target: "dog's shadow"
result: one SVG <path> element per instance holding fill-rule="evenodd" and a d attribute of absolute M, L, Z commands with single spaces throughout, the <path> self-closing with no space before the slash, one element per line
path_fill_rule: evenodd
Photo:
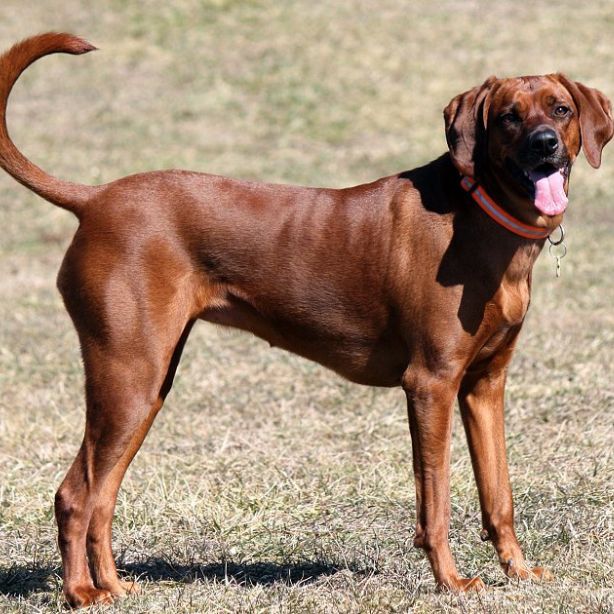
<path fill-rule="evenodd" d="M 0 565 L 0 595 L 4 595 L 14 597 L 26 597 L 33 593 L 50 591 L 59 580 L 61 572 L 61 568 L 48 565 L 31 563 L 18 564 L 14 563 L 10 565 Z"/>
<path fill-rule="evenodd" d="M 120 572 L 132 578 L 151 581 L 170 580 L 187 583 L 199 581 L 229 581 L 247 586 L 256 585 L 266 586 L 278 583 L 291 585 L 312 583 L 325 576 L 329 576 L 343 570 L 367 574 L 367 570 L 359 569 L 353 565 L 338 565 L 324 561 L 306 561 L 283 564 L 265 561 L 261 562 L 246 563 L 227 561 L 208 564 L 177 564 L 161 559 L 154 559 L 141 563 L 123 564 Z"/>
<path fill-rule="evenodd" d="M 249 563 L 227 561 L 205 564 L 180 564 L 162 559 L 151 559 L 138 563 L 125 563 L 120 565 L 120 575 L 138 581 L 148 581 L 155 582 L 168 580 L 187 584 L 202 581 L 226 581 L 247 586 L 269 586 L 277 583 L 289 586 L 312 583 L 323 577 L 330 576 L 344 570 L 364 574 L 374 574 L 375 570 L 360 568 L 352 564 L 339 565 L 323 561 L 306 561 L 282 564 L 268 561 Z M 29 564 L 13 564 L 9 566 L 0 566 L 0 594 L 12 597 L 26 597 L 32 593 L 52 591 L 59 583 L 61 572 L 60 566 Z"/>

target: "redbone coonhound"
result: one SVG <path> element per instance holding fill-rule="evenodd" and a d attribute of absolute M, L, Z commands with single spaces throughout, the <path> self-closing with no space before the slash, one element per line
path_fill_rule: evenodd
<path fill-rule="evenodd" d="M 111 547 L 112 516 L 121 480 L 170 390 L 183 347 L 196 319 L 247 330 L 275 345 L 325 365 L 353 382 L 377 386 L 402 386 L 407 398 L 416 492 L 416 546 L 426 550 L 438 586 L 457 591 L 483 588 L 482 580 L 459 576 L 448 544 L 450 438 L 454 401 L 458 397 L 482 507 L 483 537 L 492 540 L 505 574 L 515 578 L 545 578 L 550 572 L 526 565 L 515 531 L 504 439 L 503 396 L 507 368 L 529 304 L 532 267 L 550 233 L 560 225 L 567 203 L 569 172 L 581 146 L 591 166 L 599 167 L 602 149 L 614 134 L 610 103 L 603 94 L 558 74 L 505 79 L 489 78 L 481 85 L 455 97 L 443 111 L 449 151 L 426 166 L 347 189 L 321 189 L 257 183 L 176 169 L 137 174 L 100 186 L 79 185 L 54 178 L 27 160 L 9 139 L 5 118 L 8 94 L 21 72 L 36 59 L 55 52 L 82 54 L 95 48 L 73 35 L 50 33 L 33 37 L 14 46 L 0 58 L 0 165 L 17 180 L 44 198 L 76 215 L 80 224 L 59 271 L 58 286 L 80 338 L 86 377 L 86 425 L 82 445 L 55 498 L 66 600 L 74 607 L 109 601 L 135 588 L 118 578 Z"/>

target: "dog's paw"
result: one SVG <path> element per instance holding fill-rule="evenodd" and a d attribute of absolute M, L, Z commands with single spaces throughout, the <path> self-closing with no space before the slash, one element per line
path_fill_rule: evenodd
<path fill-rule="evenodd" d="M 89 584 L 84 586 L 78 586 L 64 591 L 66 601 L 71 608 L 78 608 L 87 607 L 98 604 L 110 604 L 114 602 L 114 597 L 111 591 L 94 587 Z"/>
<path fill-rule="evenodd" d="M 541 581 L 550 581 L 554 579 L 554 575 L 546 568 L 542 567 L 529 567 L 523 560 L 522 564 L 515 564 L 514 560 L 511 559 L 501 564 L 506 575 L 511 579 Z"/>
<path fill-rule="evenodd" d="M 97 583 L 97 587 L 102 590 L 105 590 L 111 593 L 113 597 L 118 598 L 128 595 L 132 595 L 139 594 L 141 591 L 140 585 L 134 581 L 128 580 L 121 580 L 117 579 L 107 583 Z"/>
<path fill-rule="evenodd" d="M 439 590 L 448 591 L 456 593 L 462 593 L 485 590 L 486 586 L 480 577 L 468 578 L 462 578 L 458 577 L 449 579 L 439 585 Z"/>

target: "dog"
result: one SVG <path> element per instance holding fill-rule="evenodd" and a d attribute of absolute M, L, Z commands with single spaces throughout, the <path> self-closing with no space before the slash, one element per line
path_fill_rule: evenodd
<path fill-rule="evenodd" d="M 276 346 L 318 362 L 354 382 L 374 386 L 402 386 L 407 398 L 416 492 L 415 546 L 425 549 L 438 587 L 460 592 L 484 588 L 482 579 L 459 576 L 448 543 L 450 442 L 454 401 L 458 398 L 479 493 L 484 539 L 491 540 L 507 577 L 545 579 L 552 575 L 544 567 L 528 567 L 516 536 L 504 440 L 503 397 L 507 368 L 529 305 L 532 267 L 547 239 L 560 226 L 566 206 L 571 166 L 582 148 L 591 167 L 600 167 L 602 149 L 614 134 L 611 105 L 603 94 L 558 74 L 502 79 L 492 78 L 453 99 L 444 110 L 448 152 L 425 166 L 346 189 L 321 189 L 259 183 L 179 170 L 135 174 L 101 186 L 86 186 L 55 179 L 25 158 L 8 137 L 5 115 L 8 94 L 22 71 L 36 59 L 55 52 L 83 54 L 95 47 L 70 34 L 46 33 L 18 43 L 0 58 L 0 165 L 14 178 L 46 200 L 75 214 L 80 224 L 60 268 L 57 285 L 79 336 L 85 371 L 86 423 L 82 445 L 55 498 L 66 602 L 74 607 L 107 602 L 136 589 L 134 583 L 119 580 L 111 548 L 111 525 L 119 484 L 170 390 L 181 353 L 194 322 L 198 319 L 246 330 Z"/>

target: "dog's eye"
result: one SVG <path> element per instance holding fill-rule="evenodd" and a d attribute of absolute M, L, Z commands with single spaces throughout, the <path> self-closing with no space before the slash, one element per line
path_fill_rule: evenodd
<path fill-rule="evenodd" d="M 513 124 L 517 123 L 521 121 L 519 116 L 515 113 L 515 112 L 512 111 L 504 113 L 503 114 L 499 116 L 500 121 L 505 124 Z"/>
<path fill-rule="evenodd" d="M 568 115 L 570 111 L 569 107 L 568 107 L 564 105 L 558 105 L 554 110 L 554 115 L 557 117 L 564 117 Z"/>

